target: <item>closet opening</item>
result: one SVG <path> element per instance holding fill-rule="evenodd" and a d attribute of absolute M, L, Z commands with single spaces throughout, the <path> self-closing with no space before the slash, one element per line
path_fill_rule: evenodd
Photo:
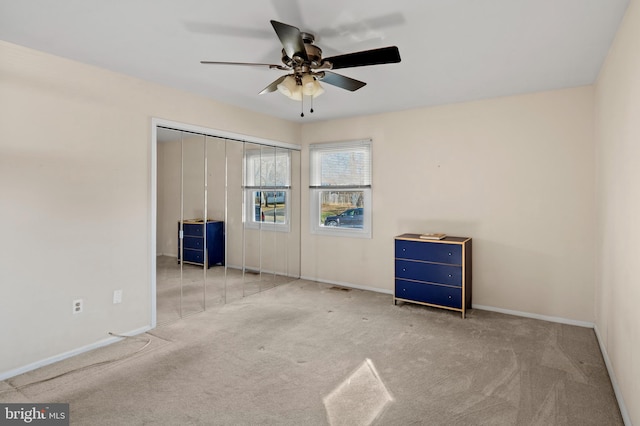
<path fill-rule="evenodd" d="M 151 276 L 152 326 L 167 323 L 297 279 L 300 275 L 300 146 L 157 119 L 152 119 L 151 172 Z"/>

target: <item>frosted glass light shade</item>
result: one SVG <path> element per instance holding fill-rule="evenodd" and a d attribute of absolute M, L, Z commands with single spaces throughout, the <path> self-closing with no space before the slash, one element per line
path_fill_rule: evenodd
<path fill-rule="evenodd" d="M 295 78 L 291 76 L 287 76 L 281 83 L 276 86 L 279 92 L 293 100 L 302 100 L 302 87 L 297 85 Z"/>
<path fill-rule="evenodd" d="M 315 90 L 314 91 L 313 95 L 312 95 L 314 98 L 319 96 L 324 93 L 325 90 L 324 89 L 320 84 L 318 81 L 314 81 Z"/>
<path fill-rule="evenodd" d="M 311 96 L 314 94 L 315 90 L 315 85 L 314 87 L 315 80 L 312 75 L 307 74 L 302 77 L 302 90 L 303 94 L 307 96 Z"/>
<path fill-rule="evenodd" d="M 307 74 L 302 77 L 302 93 L 307 96 L 311 96 L 316 97 L 324 93 L 324 90 L 318 81 L 310 74 Z"/>

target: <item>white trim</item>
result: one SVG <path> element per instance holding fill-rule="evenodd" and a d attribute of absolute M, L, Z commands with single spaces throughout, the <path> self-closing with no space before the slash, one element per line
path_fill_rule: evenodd
<path fill-rule="evenodd" d="M 610 379 L 614 392 L 621 414 L 623 421 L 626 426 L 632 426 L 631 420 L 625 404 L 622 392 L 618 384 L 613 367 L 602 339 L 597 325 L 594 325 L 594 330 Z"/>
<path fill-rule="evenodd" d="M 178 256 L 178 254 L 177 252 L 175 253 L 156 253 L 156 258 L 159 257 L 163 256 L 176 258 L 177 260 Z"/>
<path fill-rule="evenodd" d="M 242 141 L 264 145 L 279 147 L 300 151 L 302 150 L 302 146 L 300 145 L 283 142 L 247 135 L 199 126 L 157 118 L 152 118 L 152 127 L 156 128 L 157 126 L 170 128 L 189 132 L 198 133 L 214 137 Z"/>
<path fill-rule="evenodd" d="M 552 322 L 578 326 L 588 328 L 595 328 L 595 324 L 588 322 L 568 319 L 559 317 L 555 317 L 531 313 L 481 305 L 472 304 L 472 309 L 484 310 L 522 317 L 530 318 Z M 394 295 L 393 290 L 357 285 L 345 282 L 319 279 L 313 277 L 301 276 L 300 279 L 316 282 L 338 285 L 344 287 L 375 292 L 380 293 Z"/>
<path fill-rule="evenodd" d="M 358 285 L 339 281 L 328 280 L 324 280 L 311 277 L 301 276 L 300 279 L 309 281 L 322 283 L 327 284 L 338 285 L 342 287 L 351 288 L 355 289 L 368 291 L 385 294 L 393 295 L 393 290 L 384 289 L 372 287 Z"/>
<path fill-rule="evenodd" d="M 538 314 L 525 312 L 506 309 L 482 305 L 472 304 L 472 309 L 484 310 L 522 317 L 535 319 L 564 324 L 590 328 L 594 328 L 594 323 L 557 317 Z"/>
<path fill-rule="evenodd" d="M 0 381 L 5 380 L 30 371 L 64 360 L 98 348 L 106 346 L 117 342 L 123 339 L 122 337 L 112 336 L 93 343 L 35 362 L 18 368 L 0 373 Z M 132 336 L 144 333 L 153 328 L 149 326 L 146 326 L 123 334 L 121 335 Z"/>
<path fill-rule="evenodd" d="M 269 231 L 272 232 L 290 232 L 290 221 L 291 210 L 290 206 L 291 194 L 291 189 L 263 190 L 256 188 L 252 188 L 250 189 L 244 189 L 244 204 L 245 208 L 244 215 L 244 225 L 245 229 Z M 285 192 L 285 222 L 283 223 L 264 222 L 255 220 L 255 192 Z"/>
<path fill-rule="evenodd" d="M 157 128 L 158 126 L 154 119 L 152 119 L 151 128 L 150 167 L 150 239 L 149 251 L 151 255 L 150 264 L 150 290 L 151 312 L 151 328 L 157 327 L 157 291 L 156 287 L 157 253 L 157 188 Z"/>

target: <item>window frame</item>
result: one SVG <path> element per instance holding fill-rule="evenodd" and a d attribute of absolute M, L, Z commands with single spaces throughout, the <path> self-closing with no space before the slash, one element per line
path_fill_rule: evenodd
<path fill-rule="evenodd" d="M 244 220 L 245 228 L 250 229 L 257 229 L 281 232 L 290 232 L 290 214 L 291 210 L 290 205 L 290 196 L 291 192 L 290 188 L 284 189 L 282 187 L 278 187 L 278 189 L 256 188 L 245 188 L 244 193 L 244 203 L 245 207 L 244 212 Z M 276 223 L 267 221 L 255 220 L 255 214 L 256 200 L 255 193 L 258 192 L 285 192 L 285 218 L 283 223 Z"/>
<path fill-rule="evenodd" d="M 286 158 L 286 172 L 284 175 L 283 183 L 279 185 L 275 182 L 263 182 L 263 177 L 260 171 L 260 182 L 255 182 L 255 166 L 249 164 L 257 158 L 260 158 L 260 169 L 262 165 L 263 158 L 267 158 L 271 155 L 264 157 L 262 149 L 253 149 L 245 151 L 244 156 L 244 175 L 243 198 L 244 202 L 243 215 L 244 228 L 280 232 L 290 232 L 291 220 L 291 154 L 289 150 L 275 151 L 274 157 L 280 155 Z M 285 216 L 284 223 L 276 223 L 265 221 L 255 221 L 256 192 L 285 192 Z"/>
<path fill-rule="evenodd" d="M 331 236 L 372 239 L 372 233 L 372 143 L 371 139 L 339 142 L 311 144 L 309 148 L 309 170 L 310 176 L 309 187 L 310 193 L 309 197 L 310 203 L 310 230 L 311 234 Z M 322 194 L 326 192 L 362 192 L 363 228 L 357 228 L 325 226 L 321 221 Z M 367 160 L 360 183 L 350 182 L 344 185 L 339 184 L 323 185 L 321 181 L 320 156 L 324 153 L 344 151 L 344 152 L 357 151 L 366 151 Z M 356 208 L 360 206 L 352 206 L 344 209 Z"/>

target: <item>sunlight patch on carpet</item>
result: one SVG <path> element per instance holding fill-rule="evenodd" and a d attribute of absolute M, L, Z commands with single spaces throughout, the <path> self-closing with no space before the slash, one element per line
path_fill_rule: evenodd
<path fill-rule="evenodd" d="M 371 360 L 367 358 L 354 372 L 323 399 L 330 426 L 347 425 L 351 426 L 372 424 L 384 411 L 393 400 L 393 398 L 382 381 Z"/>

